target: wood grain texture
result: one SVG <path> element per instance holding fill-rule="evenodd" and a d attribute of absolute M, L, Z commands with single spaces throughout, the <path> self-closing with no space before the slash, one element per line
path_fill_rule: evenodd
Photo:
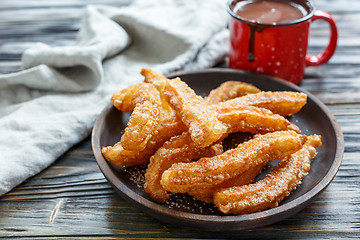
<path fill-rule="evenodd" d="M 14 189 L 9 193 L 0 198 L 0 238 L 43 239 L 260 239 L 352 239 L 360 237 L 360 73 L 360 29 L 357 25 L 360 21 L 360 2 L 352 0 L 314 0 L 316 6 L 333 14 L 339 29 L 339 38 L 337 51 L 328 64 L 307 69 L 305 78 L 300 86 L 312 93 L 327 105 L 338 121 L 344 134 L 345 144 L 344 158 L 338 174 L 333 181 L 319 196 L 314 202 L 299 213 L 285 220 L 266 227 L 236 232 L 216 233 L 204 232 L 163 223 L 143 213 L 126 202 L 111 188 L 98 168 L 93 155 L 89 138 L 75 146 L 56 161 L 53 165 Z M 84 8 L 88 4 L 105 4 L 121 6 L 131 1 L 115 0 L 77 0 L 53 1 L 1 0 L 0 5 L 0 74 L 21 70 L 21 53 L 38 41 L 54 46 L 70 45 L 74 42 Z M 326 23 L 318 22 L 312 26 L 309 53 L 319 53 L 327 45 L 328 33 Z"/>

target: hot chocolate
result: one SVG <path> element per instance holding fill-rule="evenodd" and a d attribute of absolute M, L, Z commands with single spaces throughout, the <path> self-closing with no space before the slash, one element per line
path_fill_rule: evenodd
<path fill-rule="evenodd" d="M 268 24 L 275 25 L 280 24 L 289 23 L 302 18 L 308 14 L 304 7 L 294 1 L 267 0 L 247 0 L 243 1 L 238 1 L 238 2 L 233 10 L 239 18 L 249 22 L 261 24 Z"/>
<path fill-rule="evenodd" d="M 230 40 L 229 63 L 230 68 L 259 73 L 277 77 L 295 83 L 299 83 L 303 78 L 306 66 L 317 66 L 326 63 L 333 54 L 336 48 L 337 36 L 337 30 L 335 22 L 330 14 L 324 11 L 315 9 L 311 0 L 230 0 L 228 3 L 228 11 L 231 17 L 229 20 Z M 307 54 L 309 33 L 311 23 L 317 20 L 323 20 L 329 23 L 331 33 L 329 43 L 325 50 L 321 53 L 316 55 L 311 55 Z"/>

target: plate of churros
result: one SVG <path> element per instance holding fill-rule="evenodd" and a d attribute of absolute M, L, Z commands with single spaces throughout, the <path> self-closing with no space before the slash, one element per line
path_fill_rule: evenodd
<path fill-rule="evenodd" d="M 94 154 L 100 169 L 108 181 L 123 198 L 146 213 L 164 222 L 210 231 L 233 231 L 264 226 L 280 221 L 300 211 L 312 202 L 320 192 L 327 187 L 335 176 L 341 163 L 344 150 L 344 142 L 342 132 L 333 115 L 323 103 L 310 93 L 291 83 L 271 77 L 229 69 L 210 69 L 186 72 L 178 72 L 164 76 L 151 69 L 141 69 L 144 81 L 122 89 L 115 89 L 111 100 L 96 120 L 92 134 L 92 145 Z"/>

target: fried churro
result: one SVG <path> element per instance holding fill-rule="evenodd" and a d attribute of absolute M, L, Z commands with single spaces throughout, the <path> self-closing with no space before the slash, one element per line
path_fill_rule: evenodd
<path fill-rule="evenodd" d="M 161 183 L 166 190 L 177 193 L 183 193 L 200 189 L 215 187 L 219 186 L 225 181 L 238 176 L 252 167 L 261 164 L 265 161 L 275 160 L 283 158 L 292 153 L 300 149 L 306 140 L 307 136 L 290 131 L 278 131 L 261 135 L 241 144 L 237 147 L 214 157 L 208 158 L 202 158 L 195 162 L 187 163 L 178 163 L 174 164 L 162 174 Z"/>
<path fill-rule="evenodd" d="M 270 110 L 265 109 L 251 106 L 239 106 L 235 109 L 222 109 L 219 114 L 218 118 L 227 128 L 227 133 L 239 132 L 262 133 L 272 132 L 282 130 L 293 130 L 300 133 L 300 129 L 294 124 L 289 121 L 285 118 L 277 114 L 273 114 Z"/>
<path fill-rule="evenodd" d="M 215 89 L 211 90 L 209 94 L 205 99 L 205 101 L 209 104 L 215 104 L 239 97 L 244 96 L 248 94 L 257 93 L 262 91 L 253 85 L 248 83 L 237 81 L 227 81 L 223 83 L 220 86 Z"/>
<path fill-rule="evenodd" d="M 130 120 L 126 129 L 120 140 L 121 146 L 128 151 L 140 151 L 144 149 L 148 141 L 154 133 L 154 127 L 159 123 L 161 108 L 161 101 L 159 92 L 152 84 L 146 83 L 139 83 L 131 86 L 118 92 L 114 93 L 111 99 L 115 107 L 121 111 L 126 112 L 133 111 Z"/>
<path fill-rule="evenodd" d="M 180 119 L 187 127 L 193 141 L 198 145 L 206 147 L 212 144 L 220 139 L 226 131 L 226 128 L 222 122 L 218 120 L 218 114 L 208 106 L 202 97 L 198 96 L 189 86 L 178 78 L 174 79 L 168 80 L 165 89 L 164 94 L 170 104 L 176 111 Z"/>
<path fill-rule="evenodd" d="M 102 153 L 106 159 L 114 165 L 118 167 L 128 166 L 143 165 L 147 164 L 151 156 L 167 141 L 173 136 L 177 136 L 187 130 L 186 126 L 180 121 L 170 115 L 166 116 L 162 116 L 162 117 L 159 123 L 156 127 L 155 132 L 149 140 L 146 146 L 143 150 L 139 151 L 130 151 L 126 150 L 122 147 L 121 142 L 116 143 L 115 145 L 102 148 Z"/>
<path fill-rule="evenodd" d="M 213 105 L 217 112 L 221 112 L 227 109 L 235 109 L 241 106 L 253 106 L 258 107 L 265 108 L 271 111 L 276 114 L 284 116 L 290 116 L 300 111 L 307 102 L 307 95 L 303 93 L 297 92 L 282 91 L 278 92 L 270 92 L 261 92 L 250 94 Z"/>
<path fill-rule="evenodd" d="M 316 149 L 314 148 L 321 146 L 321 138 L 317 135 L 311 135 L 301 149 L 294 153 L 286 157 L 263 179 L 253 184 L 248 185 L 225 188 L 215 193 L 214 198 L 215 205 L 224 213 L 242 214 L 251 213 L 278 206 L 279 202 L 289 195 L 291 191 L 297 187 L 310 169 L 310 161 L 316 154 Z"/>

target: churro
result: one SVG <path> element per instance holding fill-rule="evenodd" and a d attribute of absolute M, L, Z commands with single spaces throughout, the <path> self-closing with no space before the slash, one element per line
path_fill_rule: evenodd
<path fill-rule="evenodd" d="M 225 188 L 214 194 L 214 201 L 219 210 L 225 213 L 242 214 L 251 213 L 278 206 L 279 202 L 289 195 L 291 191 L 297 187 L 310 169 L 310 161 L 316 154 L 316 149 L 314 148 L 321 146 L 321 138 L 317 135 L 309 136 L 306 142 L 300 150 L 286 157 L 263 179 L 253 184 L 248 185 Z"/>

